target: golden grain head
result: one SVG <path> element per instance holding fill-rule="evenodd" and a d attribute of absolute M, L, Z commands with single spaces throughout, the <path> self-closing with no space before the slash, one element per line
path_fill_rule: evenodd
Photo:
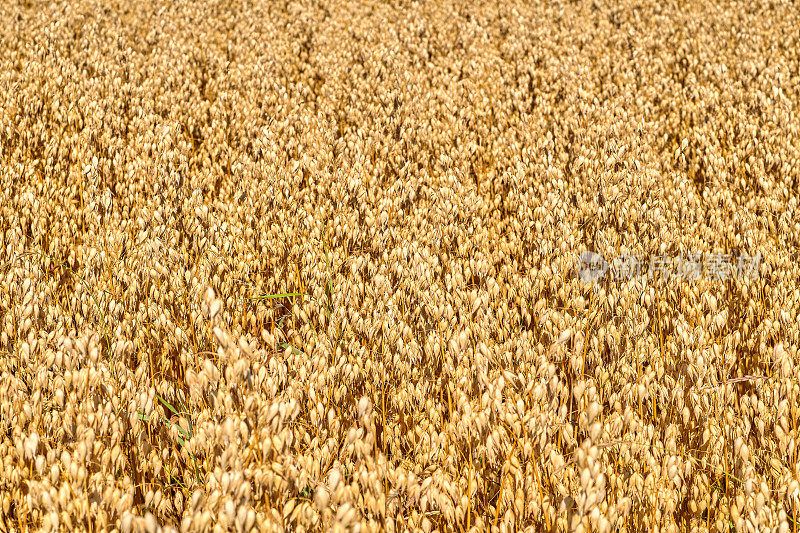
<path fill-rule="evenodd" d="M 800 531 L 800 255 L 799 12 L 791 2 L 542 2 L 291 2 L 33 0 L 5 5 L 0 14 L 0 530 L 263 531 L 778 531 Z"/>

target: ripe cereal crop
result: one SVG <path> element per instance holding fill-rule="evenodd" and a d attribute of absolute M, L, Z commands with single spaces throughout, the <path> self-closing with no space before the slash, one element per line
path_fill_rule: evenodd
<path fill-rule="evenodd" d="M 800 532 L 800 10 L 794 1 L 485 1 L 11 0 L 0 5 L 0 531 L 263 531 Z"/>

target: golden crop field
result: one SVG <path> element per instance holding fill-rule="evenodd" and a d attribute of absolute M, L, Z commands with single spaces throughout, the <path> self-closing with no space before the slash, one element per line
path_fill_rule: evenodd
<path fill-rule="evenodd" d="M 800 6 L 792 1 L 579 0 L 575 1 L 167 0 L 10 0 L 0 4 L 0 531 L 351 531 L 800 532 Z"/>

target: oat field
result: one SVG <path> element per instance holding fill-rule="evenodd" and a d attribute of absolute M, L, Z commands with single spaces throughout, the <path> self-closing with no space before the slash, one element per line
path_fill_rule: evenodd
<path fill-rule="evenodd" d="M 0 3 L 0 531 L 263 531 L 800 532 L 800 509 L 800 6 L 791 1 L 578 0 L 574 1 L 173 0 L 13 0 Z"/>

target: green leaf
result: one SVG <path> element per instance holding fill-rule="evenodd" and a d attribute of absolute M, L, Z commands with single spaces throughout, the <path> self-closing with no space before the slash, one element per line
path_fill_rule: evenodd
<path fill-rule="evenodd" d="M 168 402 L 164 399 L 157 393 L 156 392 L 156 397 L 168 408 L 176 415 L 179 415 L 178 411 Z"/>
<path fill-rule="evenodd" d="M 291 347 L 295 355 L 301 355 L 301 353 L 297 348 L 293 347 L 287 343 L 280 343 L 280 346 L 285 349 Z"/>
<path fill-rule="evenodd" d="M 297 296 L 301 296 L 304 294 L 296 292 L 291 293 L 286 293 L 263 295 L 246 298 L 252 300 L 265 300 L 270 299 L 285 298 Z"/>
<path fill-rule="evenodd" d="M 168 427 L 175 426 L 178 430 L 183 436 L 183 437 L 187 439 L 191 438 L 191 435 L 183 428 L 179 425 L 173 423 L 166 419 L 163 421 L 166 423 Z M 181 445 L 185 444 L 184 443 L 183 439 L 180 438 L 182 437 L 177 437 L 178 440 Z"/>

